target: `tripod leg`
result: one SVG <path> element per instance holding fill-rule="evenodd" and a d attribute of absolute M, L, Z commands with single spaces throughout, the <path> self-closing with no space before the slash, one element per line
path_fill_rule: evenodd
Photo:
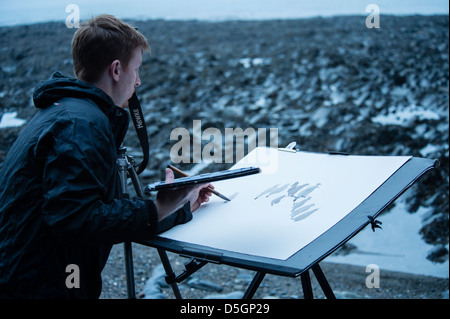
<path fill-rule="evenodd" d="M 144 198 L 144 194 L 139 181 L 137 173 L 135 169 L 132 165 L 129 165 L 128 169 L 128 173 L 130 177 L 134 188 L 136 192 L 137 197 L 142 198 Z"/>
<path fill-rule="evenodd" d="M 253 298 L 254 294 L 255 294 L 265 275 L 265 273 L 261 272 L 257 272 L 255 276 L 249 286 L 242 299 L 249 299 Z"/>
<path fill-rule="evenodd" d="M 132 249 L 131 242 L 125 242 L 124 244 L 124 248 L 125 264 L 126 270 L 127 290 L 128 298 L 131 299 L 136 299 L 135 288 L 134 275 L 133 264 Z"/>
<path fill-rule="evenodd" d="M 182 299 L 181 293 L 180 292 L 176 281 L 175 280 L 175 273 L 174 273 L 167 255 L 166 251 L 160 248 L 157 249 L 157 250 L 164 268 L 166 273 L 166 279 L 167 283 L 171 285 L 173 291 L 176 298 L 177 299 Z"/>
<path fill-rule="evenodd" d="M 133 262 L 131 242 L 124 242 L 124 252 L 126 273 L 127 285 L 127 293 L 129 299 L 134 299 L 136 295 L 135 294 L 134 277 Z M 118 166 L 119 175 L 120 177 L 123 196 L 125 198 L 129 197 L 127 186 L 127 171 L 128 163 L 126 157 L 126 148 L 122 148 L 119 149 L 117 162 Z"/>
<path fill-rule="evenodd" d="M 319 265 L 320 264 L 316 264 L 316 265 L 312 267 L 313 272 L 319 283 L 327 299 L 336 299 L 336 298 L 324 274 Z"/>
<path fill-rule="evenodd" d="M 309 269 L 301 274 L 301 279 L 304 297 L 306 299 L 313 299 L 313 294 L 310 277 L 309 273 Z"/>

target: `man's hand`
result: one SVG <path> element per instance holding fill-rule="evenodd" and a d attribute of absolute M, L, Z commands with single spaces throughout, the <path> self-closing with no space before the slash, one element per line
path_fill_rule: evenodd
<path fill-rule="evenodd" d="M 158 219 L 159 221 L 163 219 L 185 205 L 189 200 L 191 208 L 191 212 L 194 212 L 202 204 L 209 201 L 209 197 L 211 196 L 211 191 L 207 188 L 215 188 L 210 184 L 202 184 L 202 185 L 191 187 L 186 187 L 170 190 L 162 190 L 158 192 L 155 203 L 158 211 Z M 165 182 L 170 184 L 174 179 L 174 175 L 173 171 L 167 168 Z"/>

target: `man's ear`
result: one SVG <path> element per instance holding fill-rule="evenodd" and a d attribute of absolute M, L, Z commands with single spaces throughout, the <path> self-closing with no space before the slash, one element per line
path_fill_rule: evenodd
<path fill-rule="evenodd" d="M 122 66 L 119 60 L 114 60 L 111 64 L 110 63 L 109 72 L 113 80 L 117 82 L 119 79 L 121 72 L 121 68 Z"/>

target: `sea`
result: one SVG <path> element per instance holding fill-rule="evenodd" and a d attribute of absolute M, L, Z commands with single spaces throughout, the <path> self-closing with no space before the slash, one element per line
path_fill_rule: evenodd
<path fill-rule="evenodd" d="M 407 15 L 418 14 L 422 15 L 449 14 L 449 5 L 447 0 L 324 0 L 309 1 L 289 0 L 170 0 L 163 1 L 149 0 L 131 0 L 127 1 L 111 0 L 42 0 L 38 1 L 32 0 L 0 0 L 0 26 L 6 26 L 53 21 L 65 22 L 69 15 L 76 14 L 82 21 L 103 13 L 111 14 L 123 19 L 136 19 L 140 20 L 155 19 L 180 20 L 203 20 L 214 21 L 260 19 L 289 19 L 315 17 L 321 16 L 326 17 L 338 15 L 368 15 L 374 12 L 371 5 L 375 5 L 380 15 L 386 14 L 393 15 Z"/>

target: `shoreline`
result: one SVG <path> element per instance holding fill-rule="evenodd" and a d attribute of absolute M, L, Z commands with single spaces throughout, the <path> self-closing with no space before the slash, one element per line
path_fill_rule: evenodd
<path fill-rule="evenodd" d="M 191 18 L 156 18 L 123 17 L 123 20 L 129 23 L 142 23 L 161 22 L 188 23 L 192 22 L 205 23 L 210 23 L 212 24 L 217 23 L 264 22 L 289 21 L 297 21 L 321 19 L 350 18 L 360 18 L 364 21 L 367 17 L 367 14 L 350 14 L 318 15 L 299 17 L 278 18 L 274 17 L 262 18 L 221 18 L 213 19 Z M 51 20 L 26 21 L 9 24 L 0 24 L 0 28 L 30 27 L 49 24 L 55 24 L 65 26 L 65 19 L 49 19 Z M 379 16 L 389 18 L 400 18 L 423 17 L 447 17 L 449 14 L 439 13 L 415 13 L 399 14 L 383 13 Z M 88 18 L 80 20 L 80 23 L 86 22 L 90 19 Z"/>

